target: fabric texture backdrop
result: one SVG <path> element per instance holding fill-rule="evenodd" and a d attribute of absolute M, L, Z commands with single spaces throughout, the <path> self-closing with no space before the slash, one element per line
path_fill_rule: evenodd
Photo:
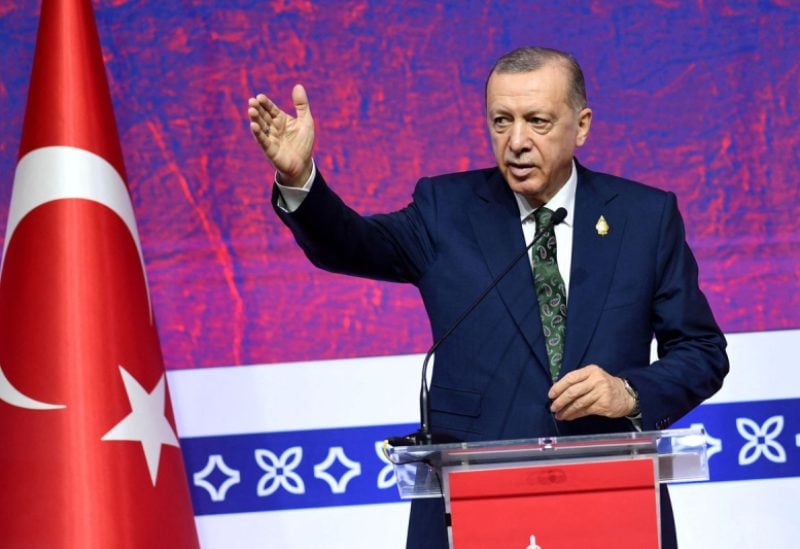
<path fill-rule="evenodd" d="M 688 237 L 701 266 L 701 283 L 726 333 L 800 327 L 800 224 L 797 177 L 800 167 L 800 135 L 795 128 L 800 109 L 800 9 L 795 2 L 614 3 L 584 2 L 545 6 L 529 2 L 444 2 L 306 1 L 168 2 L 105 0 L 94 2 L 167 369 L 423 352 L 431 341 L 426 318 L 414 288 L 345 278 L 319 272 L 308 263 L 270 209 L 269 195 L 272 172 L 250 136 L 245 115 L 247 97 L 264 90 L 289 109 L 292 84 L 305 83 L 319 129 L 315 157 L 334 188 L 357 209 L 366 213 L 402 208 L 419 176 L 492 165 L 483 112 L 484 79 L 494 59 L 513 47 L 539 43 L 573 52 L 586 71 L 589 100 L 596 114 L 588 144 L 578 152 L 583 164 L 676 192 L 687 223 Z M 18 149 L 38 15 L 37 2 L 6 0 L 0 8 L 0 133 L 0 226 L 4 227 Z"/>

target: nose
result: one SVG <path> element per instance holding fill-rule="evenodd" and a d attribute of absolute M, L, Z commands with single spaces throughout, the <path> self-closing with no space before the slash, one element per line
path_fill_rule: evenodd
<path fill-rule="evenodd" d="M 512 126 L 508 145 L 510 150 L 516 154 L 524 152 L 531 149 L 532 145 L 528 126 L 524 121 L 517 122 Z"/>

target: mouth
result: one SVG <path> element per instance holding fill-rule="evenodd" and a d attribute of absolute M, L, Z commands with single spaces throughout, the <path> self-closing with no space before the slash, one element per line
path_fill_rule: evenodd
<path fill-rule="evenodd" d="M 516 162 L 506 162 L 509 173 L 518 179 L 523 179 L 530 175 L 537 167 L 533 164 L 522 163 Z"/>

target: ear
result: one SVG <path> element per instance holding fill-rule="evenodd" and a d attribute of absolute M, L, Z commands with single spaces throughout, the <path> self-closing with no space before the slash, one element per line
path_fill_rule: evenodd
<path fill-rule="evenodd" d="M 583 145 L 588 137 L 592 119 L 592 111 L 587 106 L 578 113 L 578 129 L 576 137 L 576 145 L 579 147 Z"/>

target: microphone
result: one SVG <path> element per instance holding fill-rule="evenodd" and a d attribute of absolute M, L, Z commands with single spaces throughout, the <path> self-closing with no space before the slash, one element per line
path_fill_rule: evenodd
<path fill-rule="evenodd" d="M 420 428 L 417 432 L 401 437 L 394 437 L 386 440 L 393 446 L 409 446 L 428 445 L 434 443 L 434 436 L 431 430 L 430 421 L 429 387 L 427 381 L 427 372 L 429 360 L 441 345 L 477 307 L 485 298 L 511 270 L 522 257 L 527 255 L 530 250 L 546 233 L 542 230 L 521 253 L 512 259 L 504 269 L 459 317 L 439 339 L 435 341 L 425 355 L 422 367 L 422 375 L 420 395 L 420 413 L 421 421 Z M 554 227 L 563 221 L 567 215 L 567 210 L 561 206 L 553 214 L 550 221 L 550 226 Z M 437 435 L 437 442 L 458 442 L 455 438 L 444 435 Z"/>

